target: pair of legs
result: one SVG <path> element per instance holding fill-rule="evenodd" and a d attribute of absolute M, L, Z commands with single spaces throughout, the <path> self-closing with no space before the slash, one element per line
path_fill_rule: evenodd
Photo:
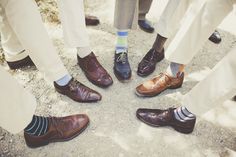
<path fill-rule="evenodd" d="M 8 64 L 18 68 L 25 64 L 27 65 L 29 62 L 33 62 L 36 66 L 50 81 L 54 81 L 54 85 L 57 91 L 72 98 L 73 100 L 81 102 L 92 102 L 101 100 L 101 95 L 97 92 L 81 84 L 70 76 L 60 59 L 58 53 L 50 40 L 44 27 L 39 13 L 37 9 L 37 6 L 33 0 L 24 0 L 21 2 L 14 0 L 1 0 L 3 19 L 3 24 L 1 28 L 2 45 L 5 53 Z M 59 6 L 65 41 L 67 45 L 74 48 L 76 47 L 78 51 L 78 64 L 82 69 L 90 81 L 99 86 L 106 87 L 112 84 L 112 79 L 106 71 L 100 64 L 93 53 L 91 52 L 89 44 L 89 38 L 86 29 L 84 18 L 83 0 L 78 1 L 76 0 L 68 1 L 58 0 L 58 6 Z"/>
<path fill-rule="evenodd" d="M 113 82 L 112 78 L 102 66 L 97 59 L 95 55 L 92 51 L 89 44 L 89 37 L 87 32 L 85 23 L 84 6 L 83 0 L 73 0 L 67 1 L 59 0 L 58 2 L 59 10 L 61 18 L 62 25 L 64 37 L 66 45 L 72 48 L 77 48 L 77 56 L 78 64 L 81 68 L 90 82 L 100 87 L 104 87 L 105 88 L 110 86 Z"/>
<path fill-rule="evenodd" d="M 165 55 L 168 55 L 171 45 L 179 45 L 174 40 L 179 36 L 183 37 L 182 31 L 181 33 L 180 29 L 190 27 L 188 21 L 192 19 L 188 19 L 188 15 L 192 14 L 194 10 L 198 9 L 196 4 L 199 3 L 200 6 L 201 1 L 177 0 L 170 0 L 165 9 L 157 25 L 157 31 L 158 33 L 155 41 L 152 47 L 139 64 L 137 72 L 141 76 L 147 76 L 152 73 L 155 69 L 157 62 L 161 61 L 164 57 L 164 46 L 167 40 L 167 39 L 171 39 L 171 43 L 166 52 L 165 51 Z M 157 95 L 161 92 L 167 88 L 177 88 L 181 87 L 183 82 L 184 74 L 184 65 L 177 62 L 171 62 L 169 67 L 167 69 L 167 73 L 161 75 L 156 78 L 149 81 L 141 85 L 136 88 L 137 94 L 141 96 L 153 96 Z M 166 78 L 166 82 L 170 85 L 166 85 L 159 87 L 159 83 L 158 85 L 157 81 L 162 78 Z M 201 42 L 202 39 L 198 39 L 191 44 L 196 45 Z M 194 30 L 196 34 L 192 33 L 188 34 L 192 36 L 194 35 L 198 36 L 198 30 Z M 185 42 L 184 46 L 189 46 L 189 38 L 185 40 L 186 44 Z M 197 51 L 196 49 L 192 50 L 188 49 L 191 51 L 183 55 L 184 56 L 191 54 L 192 51 Z M 208 33 L 207 39 L 212 33 Z M 199 25 L 198 23 L 194 23 L 197 25 L 195 27 Z M 203 40 L 204 43 L 207 40 Z M 204 25 L 205 27 L 208 25 Z M 187 52 L 186 50 L 183 51 Z M 191 26 L 194 27 L 194 25 Z M 206 28 L 201 28 L 204 29 Z M 168 87 L 167 86 L 172 86 Z"/>
<path fill-rule="evenodd" d="M 188 64 L 203 45 L 209 36 L 215 29 L 232 10 L 233 6 L 236 2 L 235 0 L 228 0 L 224 1 L 220 0 L 197 0 L 189 8 L 182 22 L 182 26 L 176 34 L 169 46 L 166 52 L 166 58 L 173 63 L 177 64 L 177 70 L 170 68 L 167 70 L 167 74 L 162 75 L 152 80 L 141 85 L 138 90 L 141 90 L 146 95 L 152 96 L 146 89 L 154 88 L 153 93 L 158 94 L 168 88 L 181 87 L 183 79 L 178 76 L 174 79 L 170 76 L 177 71 L 177 74 L 182 73 L 181 66 Z M 213 69 L 211 73 L 203 80 L 199 83 L 189 92 L 183 98 L 182 106 L 186 106 L 193 112 L 200 115 L 231 97 L 236 93 L 236 75 L 235 71 L 236 65 L 235 59 L 236 55 L 235 53 L 236 49 L 234 49 L 226 55 Z M 161 119 L 165 119 L 171 115 L 174 115 L 163 124 L 168 125 L 181 130 L 176 130 L 185 133 L 186 129 L 191 132 L 193 129 L 195 122 L 192 118 L 185 114 L 181 107 L 176 109 L 171 109 L 163 111 L 157 110 L 138 109 L 137 115 L 143 121 L 150 124 L 157 125 L 163 122 Z M 154 119 L 149 117 L 152 115 L 149 113 L 156 115 Z M 175 123 L 172 123 L 174 119 Z M 182 125 L 179 125 L 180 121 Z"/>
<path fill-rule="evenodd" d="M 121 81 L 125 81 L 130 79 L 132 74 L 131 75 L 131 70 L 130 65 L 128 59 L 128 30 L 132 28 L 135 28 L 139 23 L 140 28 L 148 32 L 153 32 L 154 30 L 148 23 L 146 19 L 146 15 L 148 12 L 150 8 L 152 1 L 153 0 L 125 0 L 127 1 L 120 0 L 116 0 L 115 16 L 114 23 L 115 27 L 117 30 L 117 37 L 115 54 L 114 61 L 114 72 L 117 78 Z"/>
<path fill-rule="evenodd" d="M 178 30 L 183 24 L 182 22 L 181 22 L 185 15 L 190 5 L 194 1 L 190 0 L 170 0 L 167 5 L 162 15 L 161 16 L 159 21 L 157 25 L 157 36 L 155 42 L 154 42 L 152 47 L 144 57 L 141 61 L 138 66 L 137 74 L 140 76 L 147 76 L 149 75 L 155 70 L 157 62 L 161 61 L 164 57 L 164 46 L 168 38 L 170 41 L 174 36 Z M 210 37 L 210 40 L 218 44 L 221 40 L 219 33 L 216 30 Z"/>
<path fill-rule="evenodd" d="M 0 126 L 8 131 L 12 133 L 18 133 L 24 129 L 24 135 L 26 143 L 29 147 L 37 147 L 45 145 L 53 141 L 65 141 L 80 134 L 87 126 L 89 122 L 88 116 L 84 114 L 79 114 L 61 118 L 51 117 L 42 117 L 34 115 L 37 103 L 33 95 L 27 91 L 8 73 L 3 69 L 5 68 L 0 67 L 0 84 L 1 88 L 0 93 L 1 104 L 0 117 Z M 59 131 L 63 134 L 59 134 L 58 130 Z"/>
<path fill-rule="evenodd" d="M 98 86 L 104 87 L 108 87 L 113 83 L 112 79 L 105 69 L 101 65 L 98 61 L 94 54 L 91 50 L 89 42 L 89 37 L 87 32 L 85 23 L 84 6 L 83 0 L 76 0 L 68 1 L 58 0 L 58 4 L 61 20 L 65 42 L 68 47 L 75 48 L 77 49 L 77 54 L 78 64 L 84 72 L 87 78 L 93 83 Z M 13 27 L 16 26 L 9 27 L 8 20 L 6 17 L 4 29 L 1 29 L 1 34 L 5 40 L 3 42 L 3 47 L 5 51 L 6 59 L 9 65 L 12 69 L 18 68 L 25 64 L 26 65 L 32 60 L 40 70 L 39 64 L 35 63 L 36 62 L 30 55 L 30 60 L 27 56 L 30 52 L 28 51 L 34 51 L 31 53 L 37 53 L 42 51 L 45 46 L 38 45 L 38 47 L 43 47 L 43 48 L 36 50 L 32 49 L 24 51 L 25 47 L 17 35 L 15 35 L 16 31 Z M 24 31 L 22 27 L 23 33 L 27 33 L 28 38 L 35 38 L 35 42 L 40 39 L 44 39 L 40 36 L 45 36 L 45 33 L 41 35 L 40 32 L 32 34 L 30 34 L 26 28 Z M 34 14 L 27 19 L 29 21 L 33 19 L 36 14 L 39 14 L 35 6 L 32 10 L 20 11 L 24 14 L 28 11 L 29 13 L 33 10 L 38 13 Z M 42 26 L 42 20 L 36 17 L 38 25 Z M 42 45 L 49 45 L 52 47 L 50 42 L 46 44 L 43 44 L 49 41 L 45 39 L 45 41 Z M 44 60 L 46 59 L 51 63 L 49 58 L 45 56 Z M 30 44 L 31 48 L 37 44 Z M 31 24 L 31 29 L 35 28 Z M 53 50 L 47 49 L 45 52 Z M 40 61 L 42 65 L 45 63 Z M 86 68 L 91 65 L 93 67 Z M 22 4 L 16 4 L 20 6 Z M 21 16 L 20 14 L 15 16 Z M 68 81 L 71 79 L 67 79 L 67 83 Z"/>

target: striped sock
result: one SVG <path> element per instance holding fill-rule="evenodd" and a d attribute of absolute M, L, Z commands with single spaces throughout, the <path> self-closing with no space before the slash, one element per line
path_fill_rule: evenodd
<path fill-rule="evenodd" d="M 189 120 L 192 120 L 196 118 L 197 117 L 186 109 L 188 108 L 181 106 L 183 107 L 179 107 L 174 110 L 174 115 L 176 119 L 180 121 L 185 122 Z"/>
<path fill-rule="evenodd" d="M 32 121 L 30 123 L 24 130 L 26 133 L 36 136 L 40 136 L 45 134 L 48 130 L 48 118 L 39 116 L 35 116 L 34 114 Z"/>
<path fill-rule="evenodd" d="M 128 30 L 118 30 L 117 33 L 116 49 L 116 54 L 122 53 L 123 52 L 127 52 L 128 46 Z"/>

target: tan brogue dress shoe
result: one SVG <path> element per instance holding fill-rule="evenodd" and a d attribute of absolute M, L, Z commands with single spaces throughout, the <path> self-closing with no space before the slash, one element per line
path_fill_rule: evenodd
<path fill-rule="evenodd" d="M 177 73 L 177 77 L 172 77 L 170 76 L 166 73 L 160 73 L 158 76 L 146 82 L 145 82 L 137 87 L 136 88 L 136 94 L 139 96 L 143 96 L 150 97 L 155 96 L 159 94 L 165 90 L 168 89 L 176 89 L 181 87 L 184 79 L 184 73 L 178 74 Z"/>

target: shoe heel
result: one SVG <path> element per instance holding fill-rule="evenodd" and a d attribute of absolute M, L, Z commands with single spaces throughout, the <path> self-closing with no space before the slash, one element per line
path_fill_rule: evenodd
<path fill-rule="evenodd" d="M 174 85 L 169 87 L 168 89 L 177 89 L 182 87 L 182 81 L 180 84 Z"/>
<path fill-rule="evenodd" d="M 24 133 L 25 142 L 27 146 L 31 148 L 35 148 L 47 145 L 49 144 L 49 141 L 39 139 L 38 137 L 29 135 L 26 133 Z"/>
<path fill-rule="evenodd" d="M 26 141 L 26 145 L 31 148 L 36 148 L 48 145 L 50 143 L 48 142 L 44 142 L 35 144 L 31 144 L 27 142 Z"/>
<path fill-rule="evenodd" d="M 66 95 L 64 91 L 59 89 L 55 87 L 55 90 L 59 93 L 63 95 Z"/>
<path fill-rule="evenodd" d="M 181 133 L 188 134 L 192 133 L 194 129 L 194 127 L 189 128 L 179 127 L 180 126 L 176 127 L 178 126 L 174 127 L 175 130 Z"/>

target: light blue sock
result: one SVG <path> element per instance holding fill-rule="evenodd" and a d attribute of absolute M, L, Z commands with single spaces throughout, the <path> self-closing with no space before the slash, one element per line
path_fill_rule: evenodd
<path fill-rule="evenodd" d="M 67 85 L 72 78 L 68 73 L 67 75 L 66 75 L 58 80 L 56 81 L 55 81 L 59 86 L 63 86 Z"/>

